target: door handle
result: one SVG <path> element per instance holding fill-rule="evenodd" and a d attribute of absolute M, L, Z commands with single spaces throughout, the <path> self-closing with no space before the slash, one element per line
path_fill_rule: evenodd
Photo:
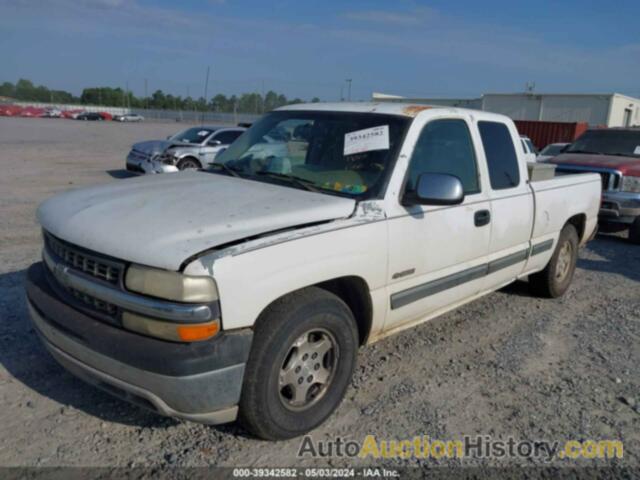
<path fill-rule="evenodd" d="M 475 212 L 474 216 L 474 220 L 475 226 L 480 227 L 489 224 L 491 219 L 491 215 L 489 210 L 480 210 Z"/>

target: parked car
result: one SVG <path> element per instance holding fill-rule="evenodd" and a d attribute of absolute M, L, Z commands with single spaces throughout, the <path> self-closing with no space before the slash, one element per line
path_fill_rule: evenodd
<path fill-rule="evenodd" d="M 593 172 L 601 174 L 603 194 L 599 218 L 601 229 L 605 231 L 628 231 L 628 239 L 636 244 L 640 244 L 640 128 L 610 128 L 588 130 L 562 153 L 549 161 L 557 165 L 557 170 L 567 172 Z"/>
<path fill-rule="evenodd" d="M 525 158 L 527 162 L 535 162 L 537 157 L 537 149 L 533 144 L 529 137 L 522 135 L 520 136 L 521 144 L 522 148 L 525 154 Z"/>
<path fill-rule="evenodd" d="M 0 116 L 20 116 L 21 112 L 23 111 L 23 107 L 22 107 L 15 105 L 7 104 L 5 105 L 0 105 Z"/>
<path fill-rule="evenodd" d="M 96 112 L 83 112 L 74 117 L 76 120 L 91 121 L 102 121 L 105 119 L 104 118 L 100 113 Z"/>
<path fill-rule="evenodd" d="M 40 205 L 37 216 L 44 232 L 43 262 L 30 266 L 27 276 L 28 305 L 35 329 L 54 357 L 74 374 L 112 393 L 166 415 L 214 425 L 234 420 L 239 413 L 247 429 L 263 439 L 282 439 L 301 435 L 322 423 L 336 409 L 350 383 L 359 346 L 421 323 L 526 276 L 534 294 L 558 298 L 570 288 L 579 249 L 595 231 L 601 191 L 599 175 L 569 175 L 530 182 L 518 132 L 509 117 L 480 111 L 414 105 L 354 103 L 289 105 L 267 114 L 217 158 L 210 168 L 155 178 L 144 177 L 63 193 Z M 278 156 L 256 159 L 251 150 L 269 137 L 287 138 L 287 149 Z M 198 138 L 189 130 L 176 136 L 177 140 Z"/>
<path fill-rule="evenodd" d="M 45 114 L 45 109 L 37 107 L 33 107 L 29 106 L 22 109 L 20 113 L 20 116 L 25 117 L 31 117 L 36 118 L 43 117 Z"/>
<path fill-rule="evenodd" d="M 547 161 L 555 156 L 560 154 L 566 148 L 571 144 L 569 143 L 552 143 L 543 148 L 538 154 L 536 160 L 539 162 L 543 162 Z"/>
<path fill-rule="evenodd" d="M 155 173 L 176 172 L 181 170 L 202 168 L 215 160 L 216 154 L 225 149 L 239 137 L 247 129 L 238 127 L 200 126 L 189 128 L 172 136 L 165 140 L 155 140 L 142 142 L 134 144 L 126 160 L 126 166 L 127 170 L 138 173 Z"/>
<path fill-rule="evenodd" d="M 115 115 L 113 118 L 114 121 L 125 122 L 139 122 L 144 120 L 144 117 L 141 115 L 130 113 L 131 114 Z"/>
<path fill-rule="evenodd" d="M 62 117 L 62 112 L 60 109 L 54 108 L 47 108 L 49 109 L 45 109 L 43 116 L 43 117 L 52 118 L 58 118 Z"/>
<path fill-rule="evenodd" d="M 62 114 L 63 118 L 70 119 L 77 119 L 78 115 L 79 115 L 85 112 L 84 111 L 79 109 L 74 109 L 70 110 L 66 110 L 62 111 Z"/>

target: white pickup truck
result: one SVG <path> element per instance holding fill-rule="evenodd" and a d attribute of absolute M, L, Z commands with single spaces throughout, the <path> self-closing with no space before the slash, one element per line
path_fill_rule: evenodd
<path fill-rule="evenodd" d="M 566 175 L 535 182 L 529 181 L 518 132 L 508 117 L 463 109 L 396 104 L 342 103 L 286 106 L 262 117 L 207 169 L 170 175 L 131 179 L 57 195 L 40 206 L 38 216 L 44 235 L 43 261 L 28 270 L 27 293 L 32 321 L 51 354 L 74 374 L 118 396 L 167 415 L 214 425 L 240 418 L 252 433 L 266 439 L 285 439 L 305 433 L 322 423 L 338 406 L 350 382 L 359 347 L 421 323 L 526 276 L 534 293 L 556 298 L 567 290 L 574 272 L 578 250 L 595 233 L 602 182 L 597 174 Z M 184 211 L 184 197 L 192 206 Z"/>

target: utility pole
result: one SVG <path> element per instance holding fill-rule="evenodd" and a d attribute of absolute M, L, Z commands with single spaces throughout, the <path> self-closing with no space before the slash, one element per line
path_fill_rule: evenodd
<path fill-rule="evenodd" d="M 210 71 L 210 66 L 208 66 L 207 69 L 205 84 L 204 93 L 204 107 L 206 111 L 207 100 L 208 90 L 208 86 Z M 204 110 L 201 117 L 201 123 L 205 122 L 204 121 Z"/>
<path fill-rule="evenodd" d="M 350 79 L 346 79 L 346 81 L 348 85 L 348 89 L 347 98 L 350 103 L 351 99 L 351 89 L 352 79 L 348 78 Z"/>

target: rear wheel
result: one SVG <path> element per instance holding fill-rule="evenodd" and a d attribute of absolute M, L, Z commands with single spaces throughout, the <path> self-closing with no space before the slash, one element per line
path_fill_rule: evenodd
<path fill-rule="evenodd" d="M 529 277 L 529 284 L 533 293 L 537 295 L 552 298 L 556 298 L 562 296 L 568 288 L 571 282 L 576 267 L 579 241 L 577 231 L 573 225 L 569 224 L 562 229 L 554 252 L 549 262 L 544 270 L 534 274 Z"/>
<path fill-rule="evenodd" d="M 635 244 L 640 244 L 640 217 L 636 217 L 634 221 L 631 225 L 628 232 L 628 237 L 631 242 Z"/>
<path fill-rule="evenodd" d="M 240 420 L 249 431 L 261 438 L 275 440 L 291 438 L 304 434 L 321 424 L 339 405 L 350 382 L 355 363 L 358 346 L 358 333 L 352 313 L 348 307 L 340 298 L 320 288 L 312 287 L 294 293 L 277 301 L 265 311 L 256 324 L 252 350 L 246 369 L 240 406 Z"/>
<path fill-rule="evenodd" d="M 183 171 L 181 170 L 196 169 L 202 168 L 200 163 L 197 159 L 190 157 L 186 157 L 178 162 L 177 166 L 178 170 Z"/>

